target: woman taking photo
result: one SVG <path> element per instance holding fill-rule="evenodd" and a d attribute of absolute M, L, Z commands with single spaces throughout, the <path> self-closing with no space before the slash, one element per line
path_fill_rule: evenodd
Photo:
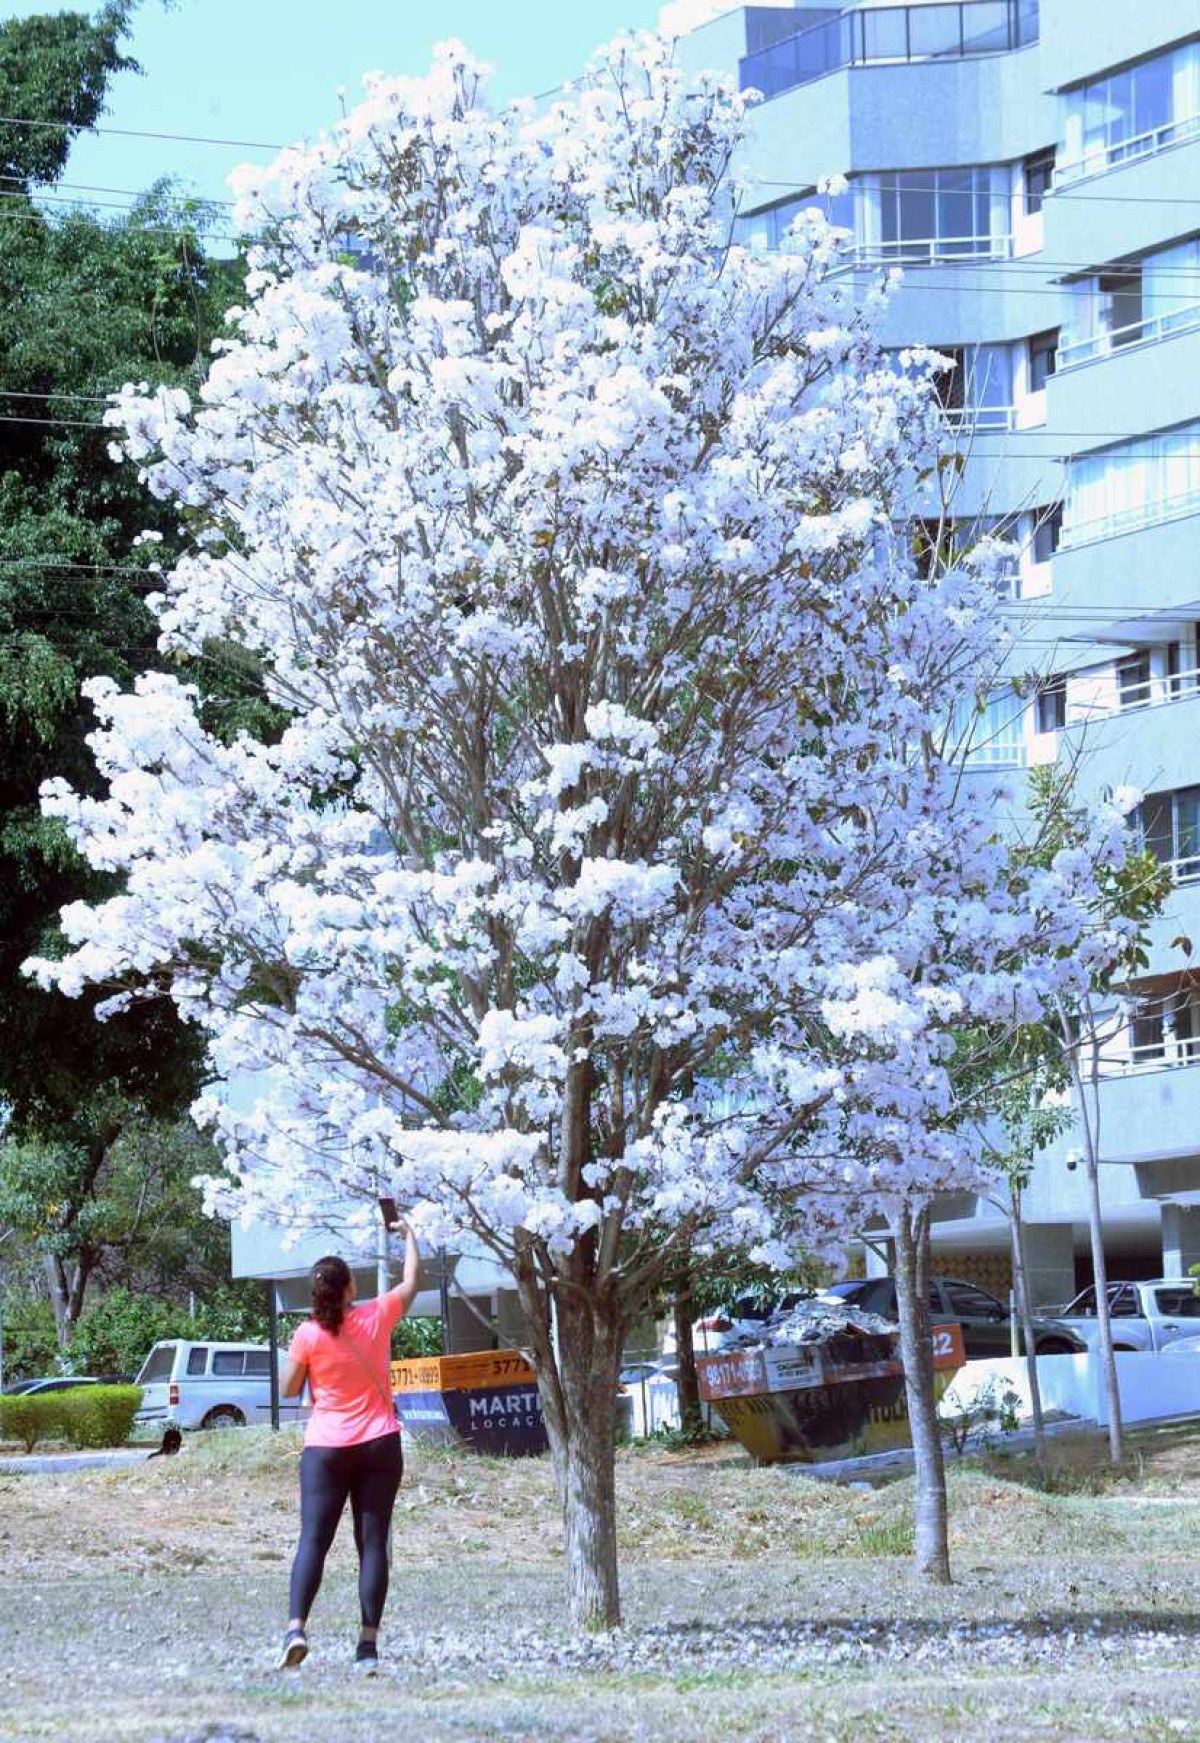
<path fill-rule="evenodd" d="M 358 1555 L 361 1622 L 355 1665 L 370 1674 L 378 1665 L 376 1641 L 388 1588 L 391 1519 L 402 1472 L 402 1454 L 389 1373 L 392 1330 L 408 1310 L 418 1289 L 419 1251 L 413 1233 L 402 1222 L 392 1226 L 406 1237 L 403 1279 L 395 1289 L 356 1307 L 354 1277 L 341 1257 L 322 1257 L 312 1268 L 312 1314 L 295 1333 L 280 1377 L 282 1396 L 297 1397 L 308 1383 L 313 1404 L 300 1461 L 301 1534 L 290 1583 L 290 1613 L 279 1668 L 297 1668 L 308 1654 L 307 1623 L 321 1580 L 327 1555 L 349 1498 Z"/>

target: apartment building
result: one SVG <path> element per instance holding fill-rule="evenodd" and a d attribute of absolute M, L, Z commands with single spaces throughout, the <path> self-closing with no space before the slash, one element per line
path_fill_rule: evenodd
<path fill-rule="evenodd" d="M 998 525 L 1018 549 L 1005 582 L 1023 670 L 1039 674 L 1032 695 L 998 688 L 976 730 L 974 759 L 982 771 L 1010 771 L 1078 754 L 1084 792 L 1133 787 L 1143 796 L 1136 815 L 1148 848 L 1174 871 L 1174 893 L 1153 931 L 1150 967 L 1105 1031 L 1101 1094 L 1102 1200 L 1111 1275 L 1180 1274 L 1200 1259 L 1200 0 L 923 0 L 912 5 L 764 5 L 735 8 L 686 36 L 678 51 L 685 64 L 736 70 L 743 88 L 762 93 L 738 173 L 746 189 L 736 226 L 749 247 L 787 247 L 790 219 L 815 202 L 848 232 L 845 269 L 870 283 L 884 265 L 904 270 L 882 334 L 889 349 L 927 342 L 956 360 L 943 393 L 961 451 L 947 512 L 955 526 Z M 1031 1274 L 1039 1301 L 1062 1300 L 1090 1276 L 1083 1169 L 1070 1167 L 1070 1136 L 1044 1157 L 1027 1198 Z M 988 1200 L 966 1197 L 944 1205 L 934 1234 L 938 1267 L 1002 1289 L 1008 1280 L 1008 1224 Z"/>

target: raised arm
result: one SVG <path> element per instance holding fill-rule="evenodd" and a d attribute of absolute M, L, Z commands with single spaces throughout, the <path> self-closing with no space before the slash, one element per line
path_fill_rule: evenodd
<path fill-rule="evenodd" d="M 407 1314 L 418 1291 L 420 1263 L 420 1251 L 415 1237 L 410 1227 L 402 1219 L 390 1225 L 391 1232 L 404 1234 L 406 1244 L 403 1276 L 393 1293 L 400 1305 L 398 1319 Z"/>

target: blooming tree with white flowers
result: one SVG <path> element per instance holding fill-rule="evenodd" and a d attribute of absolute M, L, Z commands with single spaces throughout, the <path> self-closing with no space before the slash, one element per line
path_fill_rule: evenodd
<path fill-rule="evenodd" d="M 206 1033 L 212 1085 L 196 1113 L 220 1138 L 233 1181 L 210 1195 L 224 1212 L 305 1224 L 328 1201 L 394 1190 L 432 1241 L 481 1240 L 516 1275 L 563 1501 L 571 1611 L 585 1627 L 619 1620 L 612 1482 L 616 1382 L 625 1330 L 681 1244 L 784 1258 L 799 1234 L 816 1245 L 860 1209 L 962 1182 L 973 1161 L 948 1116 L 953 1027 L 1034 1017 L 1054 992 L 1087 978 L 1083 853 L 1013 879 L 986 802 L 966 791 L 939 735 L 995 642 L 985 576 L 918 574 L 903 527 L 933 464 L 940 427 L 924 369 L 892 370 L 838 267 L 838 239 L 816 212 L 799 219 L 791 251 L 754 255 L 731 244 L 730 162 L 743 130 L 743 99 L 721 78 L 682 76 L 660 41 L 618 43 L 560 103 L 491 110 L 481 73 L 456 46 L 441 50 L 428 80 L 370 80 L 366 101 L 326 138 L 240 180 L 240 222 L 268 236 L 200 399 L 127 390 L 110 417 L 155 494 L 177 504 L 194 539 L 155 603 L 166 653 L 227 637 L 255 652 L 289 724 L 276 743 L 221 743 L 202 728 L 195 693 L 171 674 L 90 686 L 102 799 L 53 786 L 45 798 L 93 863 L 123 874 L 121 894 L 63 914 L 69 954 L 36 970 L 67 992 L 106 982 L 117 999 L 166 994 Z"/>

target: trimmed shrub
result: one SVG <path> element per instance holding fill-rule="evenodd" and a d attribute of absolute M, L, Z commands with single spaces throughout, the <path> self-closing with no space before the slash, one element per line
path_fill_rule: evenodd
<path fill-rule="evenodd" d="M 79 1449 L 123 1446 L 131 1435 L 134 1415 L 141 1405 L 142 1389 L 131 1385 L 81 1387 L 52 1396 L 61 1409 L 61 1432 L 72 1447 Z"/>
<path fill-rule="evenodd" d="M 141 1403 L 141 1388 L 134 1386 L 86 1386 L 46 1394 L 0 1396 L 0 1439 L 19 1441 L 28 1455 L 39 1442 L 65 1441 L 77 1449 L 122 1446 L 130 1437 L 134 1415 Z"/>
<path fill-rule="evenodd" d="M 0 1396 L 0 1438 L 7 1441 L 19 1441 L 27 1454 L 32 1452 L 36 1444 L 48 1436 L 53 1414 L 48 1407 L 55 1401 L 53 1395 L 28 1397 L 22 1395 Z"/>

